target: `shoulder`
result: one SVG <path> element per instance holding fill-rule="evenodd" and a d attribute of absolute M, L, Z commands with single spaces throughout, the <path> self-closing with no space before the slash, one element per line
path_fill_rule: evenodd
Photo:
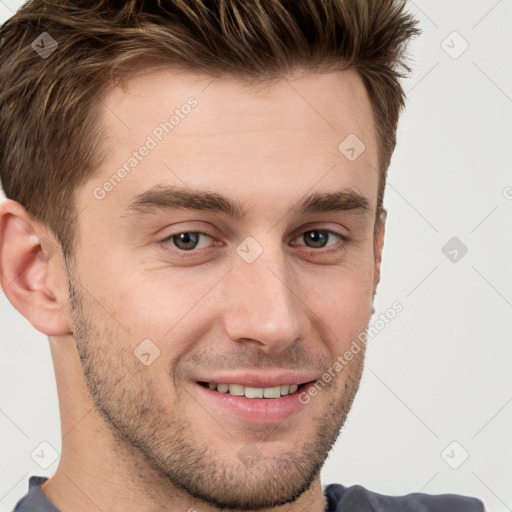
<path fill-rule="evenodd" d="M 338 484 L 331 484 L 326 487 L 324 493 L 328 499 L 328 512 L 394 512 L 398 510 L 402 512 L 485 512 L 484 505 L 480 499 L 452 494 L 431 495 L 422 493 L 413 493 L 401 496 L 387 496 L 372 492 L 359 485 L 352 486 L 348 488 Z"/>
<path fill-rule="evenodd" d="M 46 496 L 42 490 L 40 485 L 46 481 L 48 477 L 36 476 L 31 476 L 29 479 L 29 488 L 27 494 L 20 499 L 16 504 L 12 512 L 60 512 Z"/>

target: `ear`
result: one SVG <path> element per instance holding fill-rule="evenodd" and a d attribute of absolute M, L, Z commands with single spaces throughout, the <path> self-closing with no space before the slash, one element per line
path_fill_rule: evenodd
<path fill-rule="evenodd" d="M 380 279 L 381 271 L 380 273 L 381 266 L 383 246 L 384 244 L 385 226 L 387 214 L 387 211 L 383 209 L 382 212 L 376 222 L 374 238 L 374 295 L 375 295 Z"/>
<path fill-rule="evenodd" d="M 0 285 L 11 303 L 37 330 L 49 336 L 58 336 L 70 333 L 70 324 L 68 316 L 68 300 L 67 281 L 63 257 L 59 247 L 54 238 L 41 224 L 32 218 L 20 203 L 5 198 L 0 204 Z"/>

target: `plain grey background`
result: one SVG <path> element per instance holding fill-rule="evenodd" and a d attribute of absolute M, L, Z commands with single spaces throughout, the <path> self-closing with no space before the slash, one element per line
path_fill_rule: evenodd
<path fill-rule="evenodd" d="M 420 21 L 423 35 L 409 47 L 413 74 L 403 82 L 409 97 L 399 130 L 398 145 L 391 164 L 385 200 L 388 216 L 381 282 L 377 295 L 375 320 L 397 300 L 404 309 L 370 341 L 363 380 L 349 418 L 323 470 L 322 482 L 327 483 L 360 484 L 381 494 L 456 493 L 479 496 L 490 511 L 503 512 L 512 510 L 512 70 L 512 0 L 417 0 L 407 2 Z M 44 470 L 30 456 L 44 441 L 60 452 L 60 424 L 56 387 L 48 340 L 25 320 L 0 292 L 0 444 L 1 448 L 0 511 L 8 512 L 27 490 L 28 475 L 53 475 L 59 460 Z M 0 0 L 0 23 L 11 16 L 22 1 Z"/>

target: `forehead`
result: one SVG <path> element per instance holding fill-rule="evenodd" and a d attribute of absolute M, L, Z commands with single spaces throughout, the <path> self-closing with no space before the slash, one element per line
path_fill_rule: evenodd
<path fill-rule="evenodd" d="M 107 130 L 107 155 L 101 166 L 79 194 L 79 202 L 94 206 L 92 210 L 110 209 L 121 213 L 136 195 L 155 185 L 168 184 L 221 192 L 246 199 L 247 204 L 257 203 L 258 197 L 268 201 L 289 199 L 294 202 L 310 189 L 352 188 L 375 202 L 378 180 L 378 159 L 372 111 L 368 95 L 358 74 L 354 71 L 319 73 L 305 72 L 255 87 L 234 78 L 216 78 L 183 70 L 165 69 L 144 74 L 127 81 L 125 88 L 111 88 L 102 101 L 100 121 Z M 100 201 L 93 193 L 99 188 L 106 193 Z"/>

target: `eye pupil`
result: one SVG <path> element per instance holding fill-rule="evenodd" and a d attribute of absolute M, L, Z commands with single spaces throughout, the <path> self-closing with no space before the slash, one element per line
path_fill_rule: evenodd
<path fill-rule="evenodd" d="M 199 236 L 198 237 L 199 233 L 187 232 L 183 233 L 173 236 L 173 241 L 178 248 L 186 250 L 189 249 L 193 249 L 196 244 L 197 244 Z M 180 244 L 183 242 L 184 246 Z"/>
<path fill-rule="evenodd" d="M 323 247 L 327 241 L 327 237 L 328 237 L 327 233 L 324 232 L 319 230 L 314 230 L 306 232 L 307 236 L 308 234 L 312 240 L 314 244 L 319 244 L 320 245 L 314 245 L 314 247 L 319 247 L 317 246 Z"/>

